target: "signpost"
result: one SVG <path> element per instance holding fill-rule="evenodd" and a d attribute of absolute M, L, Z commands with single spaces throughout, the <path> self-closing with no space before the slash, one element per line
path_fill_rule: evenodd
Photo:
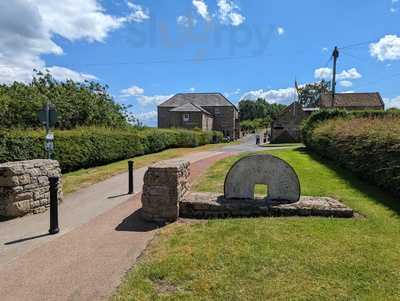
<path fill-rule="evenodd" d="M 39 113 L 38 115 L 39 119 L 46 129 L 46 134 L 44 147 L 48 155 L 48 159 L 51 159 L 51 156 L 54 149 L 54 135 L 51 131 L 51 127 L 52 128 L 55 126 L 56 120 L 56 111 L 54 106 L 51 106 L 48 102 Z"/>

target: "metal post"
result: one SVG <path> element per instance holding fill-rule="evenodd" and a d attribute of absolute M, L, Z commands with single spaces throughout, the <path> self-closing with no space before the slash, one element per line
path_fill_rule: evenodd
<path fill-rule="evenodd" d="M 49 133 L 50 129 L 50 118 L 49 113 L 50 115 L 49 111 L 50 112 L 49 102 L 47 100 L 45 112 L 46 116 L 46 138 Z M 51 151 L 49 150 L 47 150 L 48 154 L 48 159 L 51 159 Z"/>
<path fill-rule="evenodd" d="M 332 107 L 334 107 L 334 100 L 336 92 L 336 74 L 337 64 L 337 60 L 339 56 L 339 51 L 337 47 L 335 46 L 334 50 L 332 54 L 334 60 L 333 61 L 333 70 L 332 87 Z"/>
<path fill-rule="evenodd" d="M 128 171 L 129 179 L 128 177 L 129 187 L 128 194 L 133 194 L 134 192 L 134 186 L 133 169 L 133 161 L 128 161 Z"/>
<path fill-rule="evenodd" d="M 50 226 L 49 233 L 52 234 L 56 234 L 59 232 L 58 217 L 58 186 L 59 178 L 57 177 L 49 177 L 50 187 Z"/>

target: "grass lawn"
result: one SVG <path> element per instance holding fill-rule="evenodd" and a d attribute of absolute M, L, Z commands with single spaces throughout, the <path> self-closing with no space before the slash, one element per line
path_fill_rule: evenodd
<path fill-rule="evenodd" d="M 124 160 L 101 166 L 85 169 L 63 174 L 63 187 L 64 195 L 78 190 L 99 182 L 118 174 L 127 171 L 128 167 L 128 160 Z M 193 148 L 182 148 L 170 149 L 160 152 L 136 157 L 129 160 L 134 160 L 134 164 L 135 168 L 139 168 L 150 165 L 159 161 L 180 157 L 195 152 L 212 150 L 229 144 L 225 143 L 222 143 L 220 144 L 211 144 Z"/>
<path fill-rule="evenodd" d="M 331 196 L 341 200 L 367 217 L 357 219 L 309 218 L 264 218 L 213 220 L 203 223 L 188 224 L 178 223 L 165 227 L 147 250 L 139 264 L 128 275 L 112 300 L 394 300 L 400 300 L 400 202 L 365 183 L 359 181 L 346 172 L 309 155 L 300 149 L 271 150 L 270 152 L 286 160 L 294 167 L 300 178 L 303 195 Z M 226 172 L 237 158 L 228 158 L 215 164 L 195 186 L 196 190 L 222 191 L 222 185 Z"/>

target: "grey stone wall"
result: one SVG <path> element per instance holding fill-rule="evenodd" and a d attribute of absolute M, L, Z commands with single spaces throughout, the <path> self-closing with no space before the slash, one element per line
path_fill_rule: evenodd
<path fill-rule="evenodd" d="M 190 162 L 183 160 L 169 160 L 167 161 L 160 162 L 148 168 L 144 177 L 144 183 L 142 195 L 142 217 L 147 220 L 162 223 L 175 221 L 178 217 L 179 213 L 179 203 L 190 189 L 189 183 L 190 169 L 189 171 Z"/>
<path fill-rule="evenodd" d="M 38 213 L 46 211 L 49 206 L 50 199 L 49 186 L 49 182 L 48 178 L 51 176 L 57 176 L 61 178 L 61 172 L 58 161 L 40 159 L 36 160 L 10 162 L 0 164 L 0 216 L 9 217 L 15 217 L 22 216 L 29 213 Z M 62 196 L 62 185 L 60 179 L 59 188 L 59 199 L 61 202 Z"/>

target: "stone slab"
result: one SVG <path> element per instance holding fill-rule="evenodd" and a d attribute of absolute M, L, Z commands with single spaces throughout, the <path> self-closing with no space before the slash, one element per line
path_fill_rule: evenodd
<path fill-rule="evenodd" d="M 224 195 L 226 199 L 254 199 L 255 184 L 263 184 L 268 186 L 268 198 L 276 200 L 285 200 L 293 202 L 299 201 L 300 195 L 300 185 L 298 177 L 293 168 L 286 162 L 279 158 L 269 154 L 257 154 L 244 157 L 235 163 L 229 171 L 225 179 L 224 188 Z"/>
<path fill-rule="evenodd" d="M 218 194 L 210 193 L 190 193 L 183 198 L 179 205 L 179 216 L 183 218 L 196 218 L 201 219 L 235 217 L 254 217 L 263 216 L 268 217 L 277 216 L 311 216 L 330 217 L 351 218 L 355 216 L 353 210 L 342 203 L 330 197 L 320 197 L 302 196 L 298 202 L 293 203 L 289 201 L 285 203 L 282 201 L 276 202 L 265 199 L 227 199 Z"/>

